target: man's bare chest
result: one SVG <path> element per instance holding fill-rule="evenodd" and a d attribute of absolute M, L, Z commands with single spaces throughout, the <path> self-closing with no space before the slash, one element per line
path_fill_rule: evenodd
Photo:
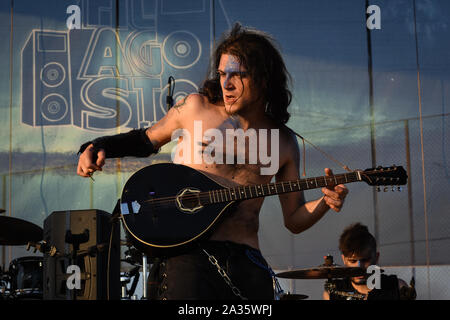
<path fill-rule="evenodd" d="M 222 170 L 232 170 L 237 174 L 246 174 L 273 175 L 278 171 L 280 162 L 280 138 L 278 129 L 256 128 L 248 128 L 244 130 L 240 125 L 232 116 L 226 119 L 213 119 L 209 120 L 204 118 L 193 120 L 192 124 L 182 129 L 176 138 L 181 138 L 177 146 L 178 150 L 176 162 L 188 165 L 202 165 L 219 168 Z"/>

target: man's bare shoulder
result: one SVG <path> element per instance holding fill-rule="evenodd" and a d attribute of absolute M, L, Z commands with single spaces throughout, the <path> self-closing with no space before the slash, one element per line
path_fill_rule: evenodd
<path fill-rule="evenodd" d="M 298 166 L 300 158 L 300 151 L 296 135 L 287 127 L 285 125 L 281 125 L 273 123 L 275 125 L 271 129 L 279 129 L 279 151 L 280 157 L 279 161 L 280 167 L 280 173 L 284 171 L 287 166 Z"/>
<path fill-rule="evenodd" d="M 209 105 L 208 99 L 203 95 L 196 93 L 192 93 L 181 99 L 173 106 L 173 109 L 184 113 L 189 113 L 197 111 L 208 107 Z"/>
<path fill-rule="evenodd" d="M 182 128 L 183 127 L 189 127 L 193 121 L 198 120 L 205 120 L 210 119 L 216 117 L 221 110 L 221 106 L 217 104 L 210 103 L 207 97 L 201 94 L 190 94 L 183 99 L 179 100 L 175 106 L 169 110 L 178 120 Z"/>
<path fill-rule="evenodd" d="M 189 128 L 195 120 L 199 119 L 199 115 L 204 114 L 203 110 L 209 105 L 207 98 L 200 94 L 189 94 L 189 95 L 177 101 L 177 102 L 173 107 L 169 109 L 166 115 L 147 130 L 147 135 L 154 145 L 161 146 L 170 141 L 173 133 L 180 129 Z"/>
<path fill-rule="evenodd" d="M 279 133 L 280 139 L 280 147 L 287 149 L 290 152 L 298 153 L 299 149 L 297 137 L 292 131 L 292 130 L 285 126 L 286 125 L 282 125 L 279 127 L 280 131 L 280 135 Z"/>

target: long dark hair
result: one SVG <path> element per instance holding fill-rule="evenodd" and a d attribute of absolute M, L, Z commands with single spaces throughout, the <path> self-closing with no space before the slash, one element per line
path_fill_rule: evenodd
<path fill-rule="evenodd" d="M 206 96 L 212 104 L 223 99 L 222 94 L 222 90 L 217 72 L 222 54 L 229 54 L 235 56 L 246 69 L 259 92 L 264 95 L 264 99 L 267 104 L 266 112 L 277 122 L 284 124 L 289 120 L 290 115 L 287 110 L 292 98 L 291 92 L 288 88 L 288 85 L 291 81 L 291 77 L 287 70 L 282 57 L 272 37 L 264 32 L 248 28 L 243 28 L 240 23 L 236 23 L 229 33 L 219 42 L 212 57 L 213 60 L 209 72 L 209 76 L 203 83 L 199 92 Z"/>

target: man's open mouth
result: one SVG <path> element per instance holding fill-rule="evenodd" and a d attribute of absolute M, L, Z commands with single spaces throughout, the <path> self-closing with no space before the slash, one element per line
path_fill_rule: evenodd
<path fill-rule="evenodd" d="M 236 97 L 232 95 L 225 95 L 225 102 L 232 102 L 236 100 Z"/>

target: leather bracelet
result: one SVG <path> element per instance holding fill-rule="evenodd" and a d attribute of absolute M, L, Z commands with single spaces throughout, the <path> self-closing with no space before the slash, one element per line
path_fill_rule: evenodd
<path fill-rule="evenodd" d="M 78 154 L 80 154 L 91 144 L 93 144 L 95 154 L 101 149 L 104 149 L 106 158 L 118 158 L 126 156 L 143 157 L 147 157 L 152 154 L 157 153 L 160 149 L 156 149 L 146 135 L 146 128 L 138 129 L 132 130 L 126 133 L 123 133 L 111 136 L 104 136 L 85 143 L 79 148 Z"/>

